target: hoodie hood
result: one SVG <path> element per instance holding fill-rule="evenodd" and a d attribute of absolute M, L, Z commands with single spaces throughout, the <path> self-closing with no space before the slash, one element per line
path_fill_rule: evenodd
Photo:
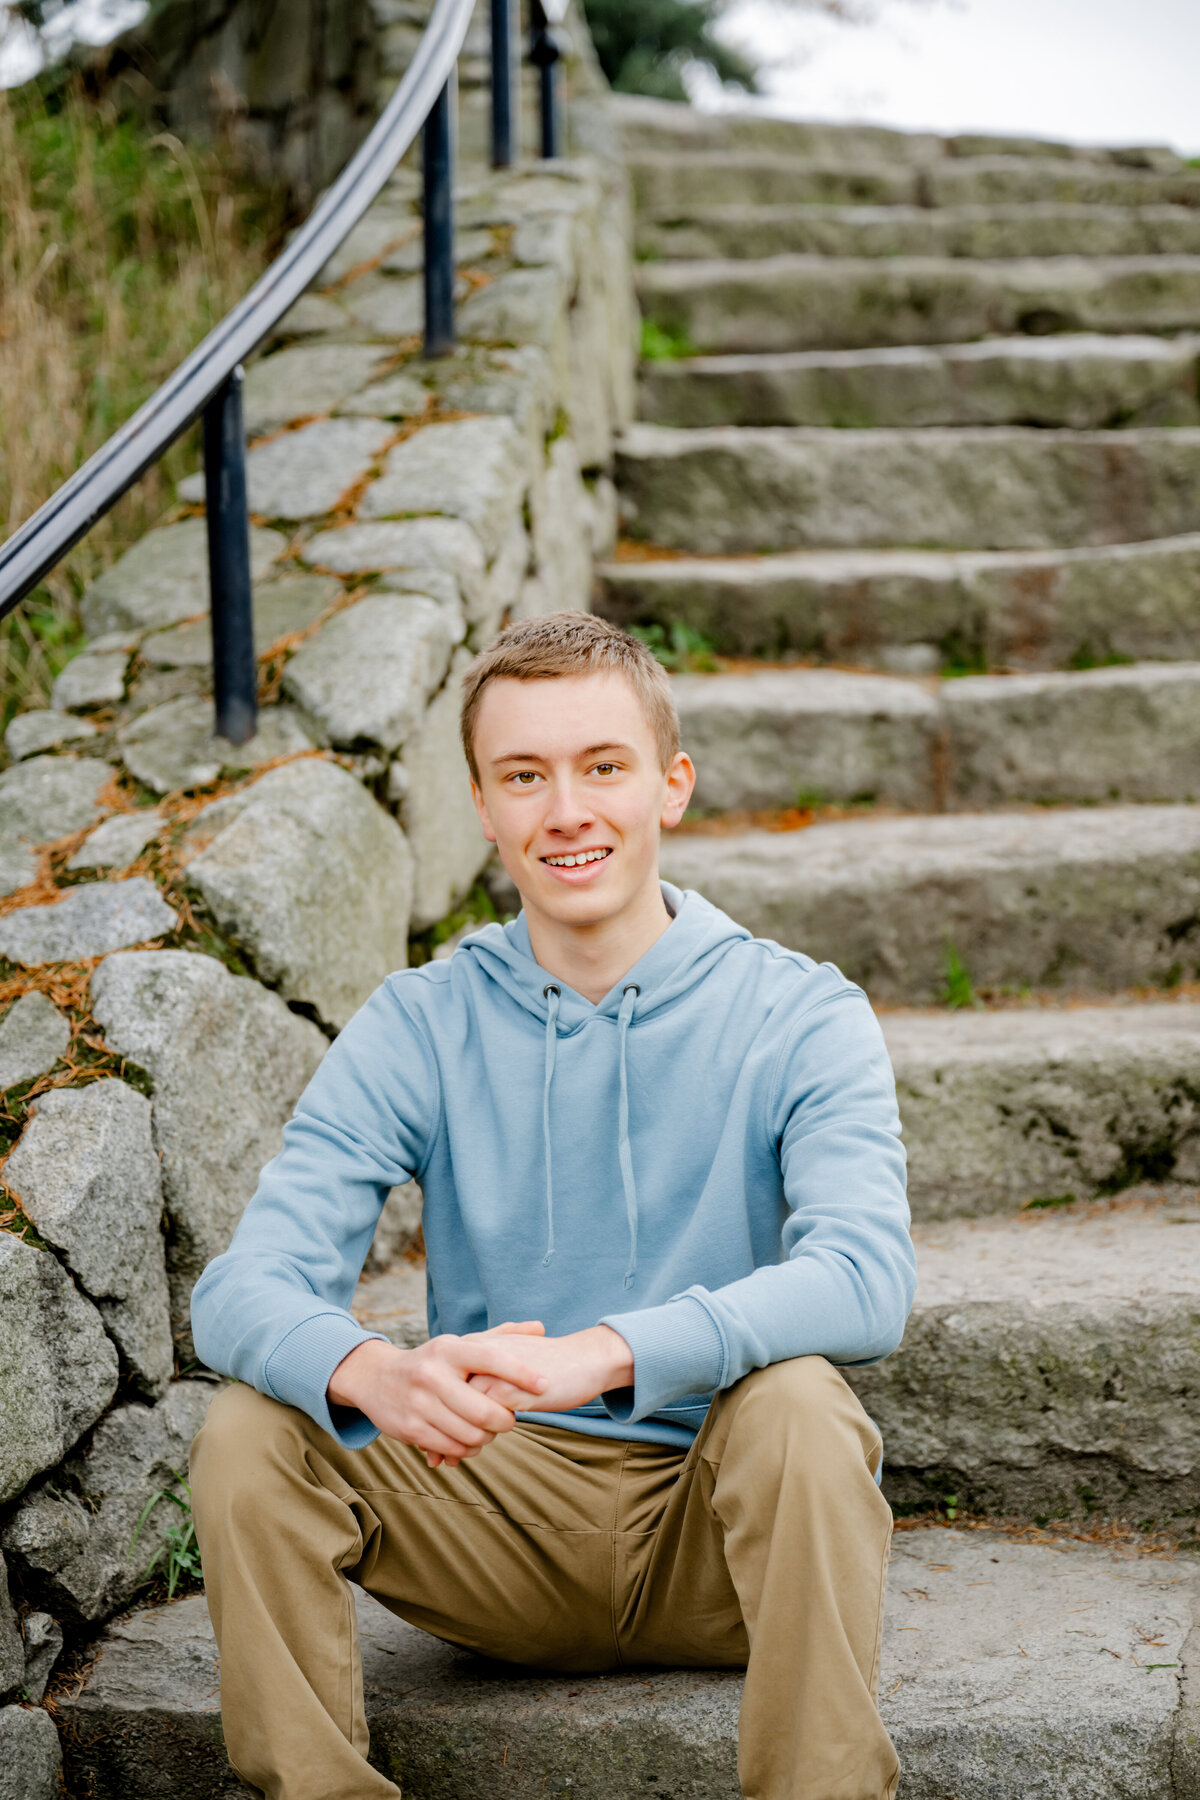
<path fill-rule="evenodd" d="M 618 1037 L 618 1110 L 614 1124 L 617 1158 L 621 1174 L 629 1242 L 629 1258 L 622 1285 L 627 1291 L 636 1280 L 639 1219 L 639 1202 L 629 1132 L 628 1033 L 636 1018 L 647 1019 L 686 995 L 735 944 L 751 935 L 696 893 L 659 882 L 672 923 L 647 952 L 596 1005 L 542 968 L 534 957 L 524 912 L 504 927 L 494 923 L 463 941 L 461 952 L 477 957 L 484 973 L 545 1025 L 544 1072 L 542 1090 L 542 1138 L 545 1184 L 545 1249 L 541 1266 L 548 1267 L 554 1256 L 554 1215 L 552 1089 L 559 1035 L 569 1036 L 597 1017 L 616 1018 Z"/>

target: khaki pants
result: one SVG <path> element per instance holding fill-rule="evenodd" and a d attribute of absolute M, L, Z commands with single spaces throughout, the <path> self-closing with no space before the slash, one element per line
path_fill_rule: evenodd
<path fill-rule="evenodd" d="M 412 1624 L 461 1646 L 524 1666 L 590 1672 L 640 1665 L 747 1668 L 739 1731 L 739 1778 L 748 1800 L 892 1800 L 899 1766 L 875 1704 L 890 1512 L 872 1477 L 881 1452 L 878 1436 L 846 1382 L 824 1358 L 805 1357 L 753 1372 L 717 1397 L 691 1450 L 597 1438 L 564 1429 L 520 1424 L 456 1470 L 430 1470 L 419 1450 L 382 1438 L 363 1451 L 346 1451 L 304 1415 L 239 1384 L 217 1396 L 191 1454 L 195 1517 L 221 1662 L 222 1711 L 229 1756 L 241 1778 L 272 1800 L 395 1800 L 396 1786 L 370 1767 L 351 1580 Z"/>

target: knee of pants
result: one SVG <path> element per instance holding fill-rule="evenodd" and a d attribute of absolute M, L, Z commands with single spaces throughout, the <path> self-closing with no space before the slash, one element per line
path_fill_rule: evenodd
<path fill-rule="evenodd" d="M 193 1443 L 190 1460 L 190 1481 L 195 1512 L 212 1518 L 228 1508 L 237 1511 L 262 1504 L 271 1482 L 272 1470 L 298 1465 L 304 1454 L 304 1416 L 241 1382 L 220 1391 L 209 1406 L 204 1424 Z"/>
<path fill-rule="evenodd" d="M 800 1451 L 807 1464 L 819 1463 L 822 1468 L 847 1460 L 867 1467 L 873 1476 L 881 1455 L 879 1434 L 841 1373 L 822 1356 L 813 1355 L 780 1361 L 748 1374 L 716 1399 L 725 1416 L 717 1421 L 718 1433 L 726 1442 L 735 1437 L 743 1447 L 756 1446 L 764 1453 L 784 1459 L 792 1449 Z"/>

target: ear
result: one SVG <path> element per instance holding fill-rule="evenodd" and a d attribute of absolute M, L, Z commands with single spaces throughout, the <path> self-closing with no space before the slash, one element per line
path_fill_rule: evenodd
<path fill-rule="evenodd" d="M 660 815 L 660 823 L 663 829 L 671 829 L 678 825 L 685 812 L 696 782 L 696 772 L 691 760 L 683 751 L 676 753 L 665 775 L 665 791 L 664 802 Z"/>
<path fill-rule="evenodd" d="M 474 805 L 478 814 L 485 839 L 493 844 L 497 841 L 495 829 L 492 824 L 479 786 L 473 778 L 470 781 L 470 789 Z"/>

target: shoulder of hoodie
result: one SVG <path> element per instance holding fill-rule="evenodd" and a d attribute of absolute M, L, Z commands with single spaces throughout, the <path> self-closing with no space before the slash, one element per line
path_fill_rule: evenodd
<path fill-rule="evenodd" d="M 731 937 L 721 964 L 734 961 L 740 980 L 756 972 L 770 983 L 769 1011 L 786 1010 L 790 1025 L 813 1009 L 838 1000 L 870 1006 L 864 990 L 846 977 L 833 962 L 819 962 L 806 954 L 788 948 L 771 939 L 755 937 L 731 921 L 738 934 Z M 461 942 L 450 956 L 391 973 L 381 985 L 403 1009 L 423 1013 L 449 998 L 459 979 L 473 980 L 478 967 L 466 948 L 470 939 L 503 927 L 492 923 Z"/>

